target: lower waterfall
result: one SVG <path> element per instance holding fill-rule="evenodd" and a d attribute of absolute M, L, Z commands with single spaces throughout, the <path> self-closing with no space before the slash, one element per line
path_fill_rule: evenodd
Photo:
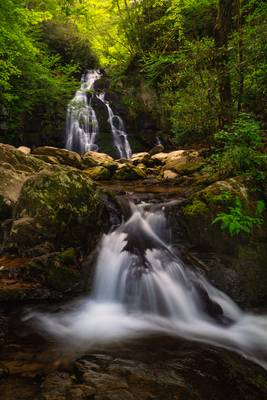
<path fill-rule="evenodd" d="M 235 351 L 267 368 L 267 317 L 244 312 L 226 295 L 211 285 L 200 273 L 183 263 L 170 244 L 170 237 L 164 210 L 151 211 L 147 210 L 147 204 L 132 205 L 130 218 L 115 230 L 103 236 L 99 249 L 92 293 L 90 297 L 73 306 L 72 310 L 53 314 L 33 314 L 34 319 L 38 326 L 62 342 L 74 347 L 87 347 L 102 344 L 108 344 L 118 340 L 127 339 L 153 334 L 168 335 L 211 344 Z"/>

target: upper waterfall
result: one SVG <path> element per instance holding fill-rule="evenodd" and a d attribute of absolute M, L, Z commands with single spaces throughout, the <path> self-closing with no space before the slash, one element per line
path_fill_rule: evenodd
<path fill-rule="evenodd" d="M 66 132 L 66 149 L 84 153 L 88 151 L 95 151 L 102 150 L 99 141 L 101 134 L 102 134 L 96 107 L 93 101 L 97 100 L 105 106 L 106 114 L 106 120 L 108 123 L 111 135 L 112 144 L 116 154 L 117 158 L 129 158 L 132 153 L 131 147 L 129 143 L 124 123 L 121 117 L 115 113 L 111 105 L 105 98 L 105 92 L 95 90 L 95 82 L 103 77 L 103 75 L 100 70 L 90 70 L 82 76 L 80 89 L 76 92 L 74 97 L 70 102 L 67 109 Z"/>

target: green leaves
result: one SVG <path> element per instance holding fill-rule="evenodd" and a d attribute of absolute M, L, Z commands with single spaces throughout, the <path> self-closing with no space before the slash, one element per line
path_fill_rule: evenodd
<path fill-rule="evenodd" d="M 218 214 L 212 223 L 220 223 L 220 226 L 223 231 L 227 231 L 231 236 L 239 235 L 241 233 L 250 234 L 253 228 L 262 225 L 264 221 L 262 215 L 265 209 L 265 205 L 264 201 L 260 200 L 257 202 L 255 215 L 247 214 L 244 210 L 241 200 L 237 197 L 234 202 L 233 206 L 229 207 L 229 213 L 224 213 L 222 212 Z"/>

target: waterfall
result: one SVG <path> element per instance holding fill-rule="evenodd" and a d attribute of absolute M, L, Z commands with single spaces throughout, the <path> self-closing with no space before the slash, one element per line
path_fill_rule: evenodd
<path fill-rule="evenodd" d="M 243 312 L 229 297 L 214 287 L 199 273 L 182 262 L 170 244 L 167 222 L 163 210 L 147 211 L 147 207 L 142 204 L 137 206 L 132 205 L 132 216 L 114 231 L 105 235 L 102 239 L 96 265 L 95 278 L 91 297 L 78 304 L 70 311 L 57 314 L 40 314 L 35 316 L 40 326 L 58 339 L 73 346 L 83 346 L 87 348 L 95 344 L 108 343 L 120 339 L 127 339 L 154 333 L 168 335 L 211 344 L 235 351 L 267 368 L 267 317 Z"/>
<path fill-rule="evenodd" d="M 119 115 L 114 115 L 113 111 L 108 101 L 105 100 L 105 93 L 102 93 L 96 97 L 100 98 L 98 99 L 101 101 L 106 105 L 108 113 L 109 118 L 108 119 L 113 137 L 113 141 L 114 145 L 118 152 L 120 156 L 120 158 L 130 158 L 132 154 L 131 148 L 129 143 L 128 140 L 127 135 L 123 121 Z"/>
<path fill-rule="evenodd" d="M 98 151 L 99 147 L 97 143 L 97 139 L 99 135 L 100 130 L 98 121 L 96 111 L 92 105 L 92 99 L 96 98 L 104 104 L 107 110 L 107 118 L 112 135 L 113 145 L 117 152 L 118 157 L 123 158 L 129 158 L 132 153 L 123 121 L 119 115 L 115 115 L 108 101 L 105 100 L 105 92 L 98 94 L 95 92 L 94 85 L 97 80 L 101 79 L 102 75 L 99 70 L 92 70 L 83 75 L 82 77 L 80 90 L 77 91 L 74 97 L 70 102 L 67 109 L 66 132 L 66 149 L 84 153 L 88 151 Z M 89 96 L 91 100 L 87 100 Z"/>

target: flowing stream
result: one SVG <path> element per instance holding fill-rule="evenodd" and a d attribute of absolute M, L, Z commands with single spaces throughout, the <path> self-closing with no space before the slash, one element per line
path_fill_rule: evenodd
<path fill-rule="evenodd" d="M 60 341 L 75 347 L 87 348 L 97 344 L 105 344 L 127 339 L 153 334 L 161 334 L 180 337 L 195 341 L 208 343 L 235 351 L 267 368 L 267 317 L 243 312 L 229 297 L 214 287 L 198 272 L 183 263 L 170 243 L 170 234 L 163 208 L 153 210 L 148 204 L 142 203 L 138 205 L 131 204 L 131 214 L 127 221 L 108 234 L 104 235 L 99 247 L 93 288 L 91 296 L 69 311 L 56 314 L 34 314 L 36 323 Z"/>
<path fill-rule="evenodd" d="M 117 156 L 120 158 L 128 158 L 133 154 L 127 136 L 126 130 L 122 118 L 113 112 L 112 108 L 109 102 L 105 100 L 105 92 L 97 93 L 94 88 L 94 85 L 97 80 L 101 79 L 102 75 L 100 71 L 96 70 L 90 70 L 82 78 L 80 88 L 68 105 L 66 127 L 66 148 L 80 153 L 84 153 L 88 151 L 97 151 L 101 149 L 97 143 L 97 140 L 101 132 L 96 110 L 92 105 L 92 101 L 95 97 L 104 104 L 107 110 L 107 120 L 109 124 L 114 148 L 116 149 Z"/>

